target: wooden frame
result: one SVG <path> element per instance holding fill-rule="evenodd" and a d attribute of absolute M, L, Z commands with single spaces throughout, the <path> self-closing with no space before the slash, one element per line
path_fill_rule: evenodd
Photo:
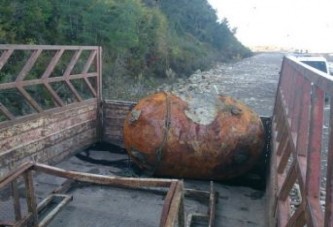
<path fill-rule="evenodd" d="M 64 46 L 30 45 L 6 45 L 0 44 L 0 50 L 2 53 L 0 56 L 0 74 L 5 65 L 10 65 L 9 60 L 15 51 L 22 51 L 31 52 L 28 58 L 19 71 L 17 75 L 12 75 L 16 78 L 13 82 L 0 83 L 0 90 L 15 89 L 20 93 L 26 102 L 30 105 L 37 115 L 46 111 L 42 108 L 27 91 L 25 87 L 33 85 L 42 85 L 47 90 L 51 97 L 56 109 L 62 107 L 67 106 L 50 84 L 56 82 L 63 82 L 67 87 L 75 98 L 75 102 L 84 102 L 84 100 L 72 83 L 73 80 L 82 79 L 94 98 L 100 103 L 102 98 L 101 89 L 101 83 L 102 65 L 101 61 L 102 55 L 102 51 L 101 47 L 91 46 Z M 44 51 L 56 51 L 42 74 L 36 79 L 26 80 L 27 76 L 34 66 L 40 56 Z M 70 51 L 74 52 L 63 73 L 64 74 L 54 77 L 50 77 L 54 70 L 66 51 Z M 72 72 L 79 60 L 83 60 L 81 55 L 83 51 L 89 51 L 89 56 L 82 69 L 81 73 L 77 74 L 73 74 Z M 15 117 L 4 104 L 0 102 L 0 113 L 7 118 L 7 121 L 12 121 L 23 117 Z M 89 78 L 96 78 L 96 85 L 95 87 L 90 83 Z M 95 71 L 89 71 L 92 65 L 95 65 Z M 5 121 L 0 123 L 0 127 Z"/>
<path fill-rule="evenodd" d="M 281 74 L 276 99 L 273 120 L 272 140 L 273 148 L 271 167 L 271 196 L 274 199 L 271 208 L 275 214 L 275 222 L 280 226 L 319 226 L 333 226 L 333 172 L 333 138 L 332 134 L 333 124 L 333 81 L 328 75 L 299 62 L 294 57 L 285 57 L 283 61 Z M 330 97 L 331 103 L 330 116 L 328 156 L 326 177 L 327 181 L 325 190 L 326 194 L 325 210 L 322 210 L 320 200 L 321 155 L 322 147 L 324 102 L 325 94 Z M 290 192 L 297 180 L 300 188 L 301 202 L 292 215 L 290 211 Z"/>
<path fill-rule="evenodd" d="M 19 177 L 24 176 L 24 183 L 26 187 L 26 193 L 28 212 L 26 216 L 22 217 L 20 204 L 15 202 L 19 200 L 18 195 L 15 190 L 12 190 L 14 201 L 14 209 L 16 213 L 16 222 L 5 222 L 9 226 L 25 226 L 28 222 L 30 226 L 36 226 L 40 227 L 45 226 L 49 223 L 64 206 L 72 200 L 72 196 L 61 194 L 69 189 L 71 184 L 75 181 L 115 187 L 119 187 L 135 189 L 162 188 L 169 188 L 164 203 L 160 220 L 160 227 L 179 226 L 185 226 L 184 200 L 184 196 L 195 197 L 206 197 L 209 202 L 209 206 L 207 214 L 200 214 L 200 216 L 208 220 L 209 227 L 213 227 L 215 219 L 215 207 L 216 199 L 212 181 L 210 192 L 206 192 L 194 190 L 185 190 L 183 181 L 179 180 L 169 179 L 137 178 L 129 178 L 113 176 L 106 176 L 73 171 L 69 171 L 43 164 L 28 162 L 8 174 L 0 180 L 0 189 L 8 185 L 15 183 Z M 33 185 L 32 171 L 34 171 L 68 179 L 61 188 L 55 189 L 52 194 L 47 197 L 37 205 Z M 63 200 L 46 215 L 40 220 L 38 216 L 39 211 L 46 207 L 54 197 L 59 197 Z M 186 226 L 191 226 L 191 220 L 188 220 Z M 198 216 L 198 214 L 191 214 L 191 216 Z"/>

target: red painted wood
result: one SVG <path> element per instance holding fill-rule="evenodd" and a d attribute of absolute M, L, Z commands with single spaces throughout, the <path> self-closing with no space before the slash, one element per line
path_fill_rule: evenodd
<path fill-rule="evenodd" d="M 333 130 L 332 132 L 333 126 L 333 108 L 332 110 L 333 104 L 333 96 L 331 96 L 330 101 L 330 108 L 331 106 L 330 113 L 330 121 L 329 126 L 330 130 L 329 135 L 329 145 L 327 161 L 327 172 L 326 193 L 326 197 L 325 212 L 326 210 L 325 217 L 325 226 L 333 226 Z"/>
<path fill-rule="evenodd" d="M 279 205 L 275 207 L 278 226 L 332 226 L 333 212 L 333 136 L 330 140 L 327 180 L 325 225 L 324 224 L 324 216 L 321 209 L 319 197 L 320 189 L 321 163 L 321 152 L 324 104 L 324 92 L 333 94 L 333 82 L 325 75 L 311 70 L 311 67 L 307 67 L 298 64 L 296 60 L 292 58 L 284 58 L 282 69 L 276 100 L 274 111 L 274 130 L 273 145 L 276 158 L 275 165 L 277 169 L 276 176 L 270 176 L 276 178 L 277 191 L 276 198 Z M 293 216 L 289 217 L 287 211 L 290 207 L 286 203 L 289 199 L 289 194 L 296 179 L 300 187 L 302 198 L 302 203 Z M 294 156 L 293 169 L 287 170 L 286 165 L 289 155 Z M 333 113 L 331 113 L 331 122 L 330 128 L 333 128 Z"/>

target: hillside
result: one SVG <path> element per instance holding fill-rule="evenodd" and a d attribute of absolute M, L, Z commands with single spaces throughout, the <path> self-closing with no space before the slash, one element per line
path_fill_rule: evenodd
<path fill-rule="evenodd" d="M 103 47 L 103 65 L 104 89 L 106 97 L 127 98 L 135 97 L 137 93 L 155 86 L 162 80 L 188 76 L 196 70 L 209 68 L 212 64 L 218 61 L 228 61 L 245 57 L 251 55 L 250 50 L 242 45 L 234 36 L 234 30 L 229 27 L 227 20 L 218 23 L 215 12 L 206 0 L 93 0 L 60 0 L 56 1 L 48 0 L 31 0 L 27 1 L 11 0 L 3 0 L 0 9 L 0 43 L 15 44 L 91 45 L 98 45 Z M 128 85 L 126 93 L 122 85 Z"/>

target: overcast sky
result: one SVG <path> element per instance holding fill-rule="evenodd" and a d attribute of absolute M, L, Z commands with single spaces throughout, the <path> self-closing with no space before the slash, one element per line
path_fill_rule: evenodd
<path fill-rule="evenodd" d="M 310 51 L 333 52 L 333 0 L 249 0 L 208 0 L 217 12 L 219 19 L 226 18 L 229 20 L 231 27 L 238 27 L 236 37 L 244 44 L 250 47 L 260 45 L 273 45 L 285 47 L 292 47 L 300 49 L 307 49 Z"/>

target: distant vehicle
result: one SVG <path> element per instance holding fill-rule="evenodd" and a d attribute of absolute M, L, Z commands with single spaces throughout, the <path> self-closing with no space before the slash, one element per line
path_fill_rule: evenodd
<path fill-rule="evenodd" d="M 333 75 L 333 62 L 328 62 L 329 73 L 332 75 Z"/>
<path fill-rule="evenodd" d="M 297 57 L 297 60 L 321 71 L 325 73 L 330 74 L 330 73 L 327 60 L 323 57 L 315 57 L 307 56 L 303 56 L 301 57 Z"/>

